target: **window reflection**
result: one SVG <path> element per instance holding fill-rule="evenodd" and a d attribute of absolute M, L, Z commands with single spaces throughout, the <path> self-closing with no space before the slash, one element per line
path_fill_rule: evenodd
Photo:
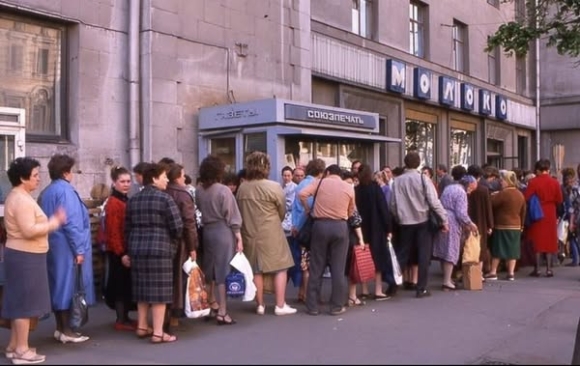
<path fill-rule="evenodd" d="M 236 172 L 235 155 L 235 148 L 236 144 L 235 137 L 229 137 L 225 138 L 215 138 L 211 140 L 210 153 L 220 158 L 224 162 L 226 171 Z"/>
<path fill-rule="evenodd" d="M 450 148 L 451 166 L 461 165 L 467 168 L 469 165 L 473 164 L 473 157 L 472 157 L 475 140 L 474 139 L 474 132 L 460 129 L 451 128 L 450 141 L 451 141 Z"/>
<path fill-rule="evenodd" d="M 15 137 L 12 135 L 0 135 L 0 202 L 4 203 L 6 195 L 10 191 L 11 187 L 8 177 L 6 173 L 8 169 L 10 164 L 15 158 Z"/>
<path fill-rule="evenodd" d="M 414 120 L 407 119 L 406 122 L 405 147 L 407 153 L 411 151 L 417 151 L 421 157 L 421 163 L 420 167 L 427 166 L 434 166 L 435 152 L 435 124 Z"/>
<path fill-rule="evenodd" d="M 326 165 L 337 164 L 344 169 L 350 169 L 352 161 L 359 160 L 371 164 L 370 159 L 372 155 L 373 147 L 372 143 L 353 141 L 319 140 L 321 139 L 288 136 L 285 140 L 285 154 L 280 164 L 283 166 L 287 165 L 293 168 L 299 166 L 305 167 L 311 159 L 321 159 L 325 161 Z"/>

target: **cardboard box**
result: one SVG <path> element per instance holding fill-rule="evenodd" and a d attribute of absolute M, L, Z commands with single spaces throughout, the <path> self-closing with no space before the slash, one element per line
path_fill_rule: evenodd
<path fill-rule="evenodd" d="M 481 263 L 476 263 L 472 264 L 462 264 L 463 284 L 465 290 L 482 290 L 483 288 L 482 274 Z"/>

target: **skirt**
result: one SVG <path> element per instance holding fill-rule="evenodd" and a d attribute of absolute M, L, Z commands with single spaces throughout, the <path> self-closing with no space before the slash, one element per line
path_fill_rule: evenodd
<path fill-rule="evenodd" d="M 37 317 L 43 316 L 51 311 L 50 293 L 49 290 L 46 253 L 32 253 L 6 248 L 4 250 L 4 261 L 6 273 L 6 279 L 3 291 L 2 307 L 0 317 L 7 319 L 19 319 Z"/>
<path fill-rule="evenodd" d="M 220 221 L 213 223 L 204 225 L 203 242 L 204 251 L 202 267 L 207 284 L 214 280 L 216 285 L 225 284 L 225 279 L 231 270 L 230 266 L 230 262 L 234 256 L 235 237 L 230 227 L 228 227 L 224 221 Z"/>
<path fill-rule="evenodd" d="M 512 230 L 498 229 L 493 232 L 490 250 L 492 257 L 506 260 L 515 259 L 519 259 L 521 254 L 521 230 Z"/>
<path fill-rule="evenodd" d="M 131 270 L 122 264 L 121 257 L 111 252 L 107 252 L 107 257 L 109 269 L 108 277 L 104 292 L 105 301 L 108 307 L 112 309 L 115 309 L 116 302 L 123 302 L 126 310 L 135 310 L 136 307 L 132 300 Z"/>
<path fill-rule="evenodd" d="M 131 266 L 132 300 L 138 303 L 165 304 L 173 303 L 173 259 L 170 257 L 154 256 L 136 256 L 131 258 Z"/>

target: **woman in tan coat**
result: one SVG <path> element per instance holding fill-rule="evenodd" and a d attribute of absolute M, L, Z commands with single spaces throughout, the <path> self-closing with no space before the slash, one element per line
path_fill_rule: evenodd
<path fill-rule="evenodd" d="M 246 159 L 246 168 L 247 180 L 242 183 L 238 189 L 236 197 L 242 217 L 242 227 L 241 231 L 244 244 L 244 252 L 253 268 L 254 274 L 254 281 L 257 288 L 256 298 L 257 302 L 257 314 L 262 315 L 266 312 L 263 295 L 264 289 L 263 274 L 274 274 L 274 283 L 276 303 L 275 314 L 280 315 L 294 314 L 297 310 L 286 304 L 285 297 L 287 278 L 287 269 L 295 265 L 281 223 L 285 215 L 285 195 L 279 183 L 267 179 L 270 171 L 270 161 L 268 155 L 261 152 L 253 152 Z"/>

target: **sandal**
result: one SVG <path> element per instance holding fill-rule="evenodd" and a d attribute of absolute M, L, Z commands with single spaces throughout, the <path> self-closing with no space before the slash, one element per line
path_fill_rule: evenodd
<path fill-rule="evenodd" d="M 353 298 L 349 298 L 348 301 L 348 306 L 351 307 L 357 306 L 361 306 L 366 304 L 365 302 L 360 300 L 360 299 L 355 297 L 353 300 Z"/>
<path fill-rule="evenodd" d="M 209 304 L 210 306 L 210 311 L 208 315 L 204 318 L 204 321 L 208 321 L 217 317 L 219 309 L 219 305 L 217 301 L 214 301 Z M 213 307 L 214 304 L 218 305 L 218 307 Z"/>
<path fill-rule="evenodd" d="M 387 300 L 391 298 L 391 296 L 384 294 L 377 294 L 374 296 L 374 300 L 377 301 L 382 301 Z"/>
<path fill-rule="evenodd" d="M 230 316 L 226 313 L 225 315 L 219 315 L 219 313 L 216 317 L 217 324 L 218 326 L 225 325 L 231 325 L 236 324 L 236 321 Z"/>
<path fill-rule="evenodd" d="M 38 353 L 34 352 L 30 349 L 29 349 L 23 353 L 20 354 L 16 352 L 14 352 L 14 356 L 11 360 L 13 364 L 35 364 L 44 362 L 46 360 L 46 356 L 37 354 Z"/>
<path fill-rule="evenodd" d="M 136 333 L 137 337 L 141 339 L 153 336 L 153 329 L 151 328 L 137 328 Z"/>
<path fill-rule="evenodd" d="M 177 341 L 177 337 L 176 336 L 165 333 L 161 335 L 152 334 L 150 342 L 154 344 L 169 343 Z M 156 339 L 158 340 L 153 340 Z"/>
<path fill-rule="evenodd" d="M 5 353 L 5 357 L 8 359 L 12 359 L 14 358 L 16 353 L 15 349 L 12 349 L 6 348 Z M 36 348 L 32 347 L 30 347 L 29 350 L 35 353 L 36 353 Z"/>

